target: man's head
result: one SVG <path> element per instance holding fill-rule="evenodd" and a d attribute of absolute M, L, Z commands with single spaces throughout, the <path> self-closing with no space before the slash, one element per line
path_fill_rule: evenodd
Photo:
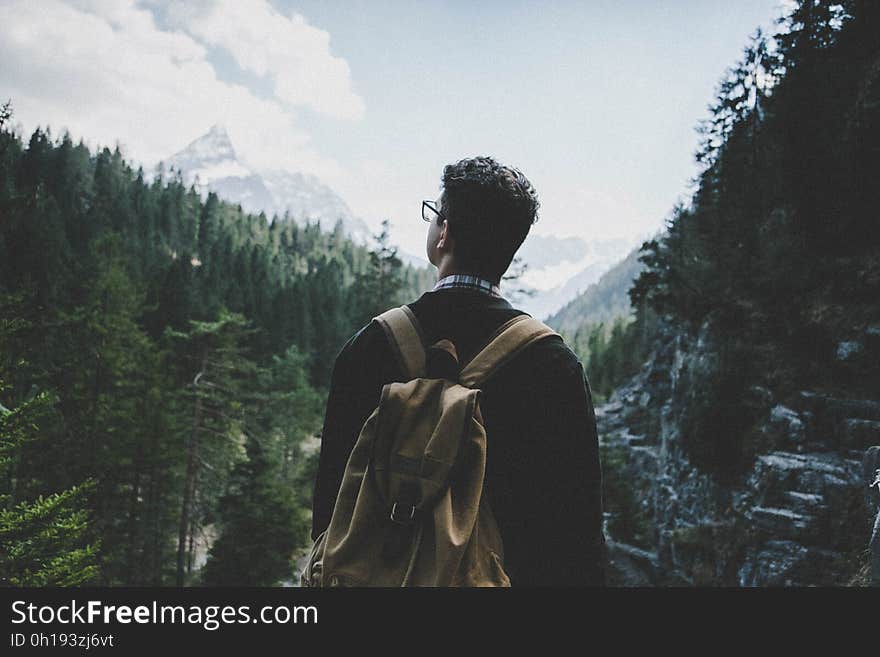
<path fill-rule="evenodd" d="M 532 224 L 536 221 L 539 204 L 534 188 L 520 171 L 500 164 L 490 157 L 474 157 L 444 167 L 441 195 L 437 205 L 440 212 L 428 231 L 427 253 L 430 261 L 440 268 L 442 260 L 453 261 L 455 273 L 473 273 L 498 283 L 527 235 Z"/>

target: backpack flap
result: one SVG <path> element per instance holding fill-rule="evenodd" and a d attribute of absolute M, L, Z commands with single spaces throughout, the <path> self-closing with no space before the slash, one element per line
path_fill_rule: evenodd
<path fill-rule="evenodd" d="M 471 426 L 480 391 L 468 389 L 443 379 L 419 379 L 404 383 L 391 383 L 386 386 L 384 404 L 372 460 L 380 492 L 393 519 L 399 522 L 405 522 L 429 509 L 446 488 L 451 470 L 457 462 L 460 446 Z"/>
<path fill-rule="evenodd" d="M 366 422 L 349 459 L 323 547 L 322 567 L 324 582 L 358 586 L 449 585 L 459 568 L 476 524 L 485 467 L 485 432 L 479 418 L 477 402 L 481 391 L 468 389 L 448 380 L 419 378 L 408 382 L 395 382 L 384 385 L 379 406 Z M 432 547 L 421 551 L 421 544 Z"/>

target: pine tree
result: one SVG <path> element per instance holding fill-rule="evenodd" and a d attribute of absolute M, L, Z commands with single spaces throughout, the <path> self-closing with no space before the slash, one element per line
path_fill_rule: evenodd
<path fill-rule="evenodd" d="M 528 269 L 528 264 L 524 262 L 520 256 L 515 255 L 510 266 L 501 279 L 502 290 L 505 296 L 514 303 L 519 302 L 524 299 L 535 295 L 538 291 L 529 287 L 521 282 Z"/>
<path fill-rule="evenodd" d="M 241 315 L 224 312 L 215 322 L 190 321 L 188 332 L 168 331 L 167 338 L 173 344 L 181 376 L 189 381 L 187 388 L 188 408 L 184 407 L 182 430 L 186 432 L 185 472 L 178 527 L 178 541 L 176 565 L 176 582 L 178 586 L 184 585 L 186 575 L 192 571 L 195 535 L 210 514 L 198 514 L 198 509 L 212 509 L 211 499 L 222 492 L 225 476 L 235 457 L 242 426 L 243 399 L 247 384 L 255 375 L 254 365 L 244 354 L 244 342 L 249 332 L 247 322 Z"/>
<path fill-rule="evenodd" d="M 257 438 L 249 437 L 247 444 L 247 460 L 237 465 L 231 476 L 228 491 L 219 504 L 222 532 L 211 549 L 203 580 L 206 585 L 239 586 L 273 586 L 292 575 L 291 559 L 295 548 L 303 543 L 308 533 L 307 516 L 296 507 L 290 489 L 280 486 L 265 448 Z"/>
<path fill-rule="evenodd" d="M 10 373 L 11 363 L 4 358 L 0 360 L 0 396 L 12 409 L 0 404 L 0 586 L 72 586 L 94 583 L 98 577 L 97 552 L 99 545 L 88 509 L 90 495 L 94 489 L 94 481 L 86 480 L 63 490 L 44 481 L 37 485 L 29 480 L 29 466 L 24 448 L 36 442 L 45 445 L 45 437 L 55 432 L 60 421 L 53 396 L 44 391 L 13 405 L 8 400 L 14 392 L 3 383 Z M 0 323 L 0 350 L 8 344 L 6 339 L 12 332 L 26 330 L 26 325 L 20 320 L 2 319 Z M 9 310 L 11 303 L 7 300 L 4 309 Z"/>
<path fill-rule="evenodd" d="M 373 317 L 402 302 L 400 298 L 403 283 L 402 278 L 402 262 L 397 255 L 397 248 L 390 246 L 390 222 L 384 219 L 380 233 L 373 235 L 377 248 L 369 253 L 369 261 L 364 271 L 358 274 L 350 293 L 352 307 L 356 310 L 357 325 L 365 324 Z"/>

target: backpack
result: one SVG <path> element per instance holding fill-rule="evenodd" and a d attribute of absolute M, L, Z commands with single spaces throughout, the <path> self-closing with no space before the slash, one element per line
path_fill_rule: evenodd
<path fill-rule="evenodd" d="M 503 544 L 498 527 L 483 491 L 487 445 L 480 405 L 481 385 L 516 354 L 535 341 L 558 334 L 538 320 L 524 313 L 503 324 L 462 368 L 453 342 L 443 339 L 425 349 L 420 325 L 408 306 L 400 306 L 373 318 L 383 329 L 408 381 L 384 384 L 378 405 L 363 425 L 347 463 L 329 526 L 315 541 L 301 575 L 302 587 L 380 586 L 511 586 L 504 568 Z"/>

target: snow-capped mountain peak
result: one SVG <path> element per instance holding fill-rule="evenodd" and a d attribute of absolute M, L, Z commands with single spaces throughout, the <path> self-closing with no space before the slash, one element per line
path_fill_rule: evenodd
<path fill-rule="evenodd" d="M 321 220 L 324 229 L 331 230 L 338 220 L 342 220 L 345 232 L 352 240 L 362 244 L 369 244 L 370 230 L 362 220 L 354 215 L 344 200 L 315 176 L 294 171 L 283 170 L 257 171 L 244 164 L 237 155 L 226 129 L 219 125 L 215 125 L 206 133 L 167 160 L 166 164 L 181 171 L 187 184 L 192 184 L 205 195 L 212 191 L 225 200 L 240 204 L 245 211 L 256 214 L 263 211 L 267 217 L 289 215 L 292 220 L 300 222 Z"/>
<path fill-rule="evenodd" d="M 240 169 L 239 173 L 246 171 L 250 173 L 239 161 L 236 154 L 226 129 L 219 125 L 213 125 L 209 132 L 193 141 L 185 148 L 170 158 L 168 163 L 181 170 L 188 176 L 194 177 L 198 175 L 206 182 L 207 176 L 202 174 L 214 169 Z"/>

